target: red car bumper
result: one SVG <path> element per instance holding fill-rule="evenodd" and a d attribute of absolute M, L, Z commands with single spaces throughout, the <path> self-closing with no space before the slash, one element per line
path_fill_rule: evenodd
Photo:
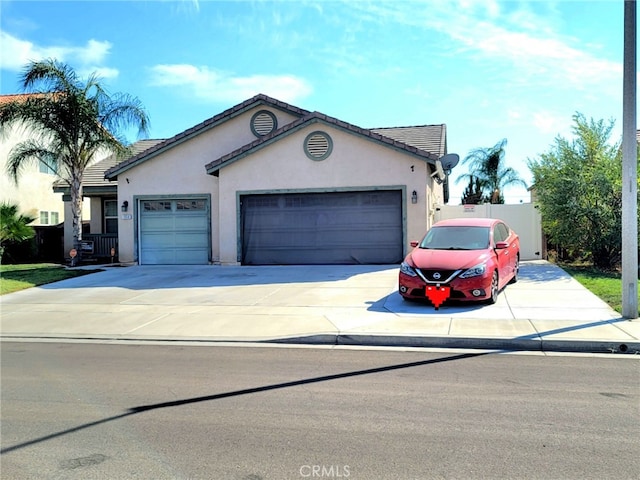
<path fill-rule="evenodd" d="M 464 279 L 457 277 L 448 283 L 437 284 L 425 282 L 420 276 L 411 276 L 401 272 L 399 274 L 399 293 L 405 298 L 410 299 L 423 300 L 428 299 L 425 292 L 427 286 L 447 286 L 451 289 L 449 299 L 457 301 L 483 301 L 489 299 L 491 295 L 492 271 L 488 271 L 483 275 Z"/>

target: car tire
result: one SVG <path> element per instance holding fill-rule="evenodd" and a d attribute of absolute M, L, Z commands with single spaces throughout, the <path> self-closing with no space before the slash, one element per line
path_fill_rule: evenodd
<path fill-rule="evenodd" d="M 519 271 L 519 255 L 516 259 L 515 271 L 513 276 L 511 280 L 510 279 L 509 284 L 512 284 L 517 283 L 518 279 Z"/>
<path fill-rule="evenodd" d="M 486 303 L 491 305 L 496 303 L 499 291 L 499 282 L 498 275 L 497 271 L 494 271 L 491 284 L 490 291 L 491 292 L 490 296 L 486 301 Z"/>

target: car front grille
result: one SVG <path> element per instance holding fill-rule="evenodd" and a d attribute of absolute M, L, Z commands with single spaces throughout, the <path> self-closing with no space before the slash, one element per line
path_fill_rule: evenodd
<path fill-rule="evenodd" d="M 448 283 L 459 274 L 462 270 L 453 270 L 431 269 L 420 269 L 421 276 L 429 283 Z"/>

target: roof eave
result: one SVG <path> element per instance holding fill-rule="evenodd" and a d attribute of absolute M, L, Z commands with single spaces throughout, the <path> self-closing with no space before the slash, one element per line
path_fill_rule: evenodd
<path fill-rule="evenodd" d="M 106 195 L 117 194 L 117 183 L 114 183 L 110 185 L 98 186 L 89 186 L 83 187 L 82 191 L 83 195 L 88 197 L 93 196 L 101 196 Z M 64 195 L 70 195 L 70 186 L 54 186 L 53 191 L 55 193 L 61 193 Z"/>

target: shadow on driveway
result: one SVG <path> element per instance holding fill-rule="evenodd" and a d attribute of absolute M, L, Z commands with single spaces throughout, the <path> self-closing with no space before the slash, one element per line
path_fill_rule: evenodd
<path fill-rule="evenodd" d="M 311 265 L 289 266 L 218 266 L 208 265 L 186 266 L 167 266 L 132 266 L 123 268 L 107 267 L 97 273 L 70 279 L 42 286 L 43 289 L 64 289 L 104 287 L 117 287 L 134 290 L 168 289 L 175 288 L 195 288 L 306 283 L 335 282 L 348 280 L 359 275 L 397 270 L 399 265 Z"/>

